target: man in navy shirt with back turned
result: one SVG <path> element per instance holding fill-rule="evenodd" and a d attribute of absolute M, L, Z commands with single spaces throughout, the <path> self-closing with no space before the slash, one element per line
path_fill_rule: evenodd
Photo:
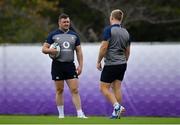
<path fill-rule="evenodd" d="M 130 38 L 129 34 L 127 30 L 121 26 L 121 23 L 123 19 L 123 13 L 121 10 L 117 9 L 111 12 L 110 18 L 110 22 L 111 26 L 106 27 L 103 33 L 103 38 L 99 52 L 99 54 L 97 62 L 97 69 L 101 71 L 101 69 L 102 71 L 101 75 L 100 82 L 100 89 L 103 94 L 112 104 L 114 108 L 111 118 L 115 119 L 120 118 L 121 113 L 126 110 L 125 109 L 121 104 L 122 98 L 121 87 L 121 83 L 123 79 L 125 73 L 130 52 Z M 102 70 L 101 63 L 101 62 L 104 57 L 104 62 L 105 64 Z M 109 91 L 112 85 L 113 92 Z"/>
<path fill-rule="evenodd" d="M 59 17 L 58 21 L 59 27 L 58 29 L 50 33 L 44 44 L 43 43 L 42 52 L 45 54 L 57 55 L 57 50 L 53 48 L 50 48 L 50 45 L 57 42 L 60 47 L 60 55 L 52 60 L 52 64 L 51 71 L 52 78 L 55 82 L 56 92 L 56 103 L 59 114 L 59 118 L 64 118 L 64 101 L 63 94 L 64 86 L 64 82 L 65 80 L 71 92 L 72 98 L 72 100 L 76 108 L 77 112 L 77 117 L 80 118 L 87 118 L 82 110 L 81 103 L 81 101 L 78 89 L 78 75 L 80 75 L 82 71 L 83 65 L 83 58 L 82 51 L 79 38 L 77 34 L 74 31 L 70 30 L 70 19 L 68 15 L 66 14 L 61 14 Z M 74 51 L 76 51 L 77 59 L 79 65 L 76 69 L 74 62 Z"/>

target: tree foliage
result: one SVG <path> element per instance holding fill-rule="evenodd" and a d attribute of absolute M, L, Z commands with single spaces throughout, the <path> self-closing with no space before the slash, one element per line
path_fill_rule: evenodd
<path fill-rule="evenodd" d="M 43 0 L 5 0 L 0 2 L 0 23 L 1 27 L 0 28 L 1 34 L 0 39 L 0 43 L 6 42 L 11 43 L 15 43 L 19 42 L 26 43 L 34 43 L 42 41 L 45 37 L 53 25 L 55 25 L 50 22 L 50 18 L 48 16 L 51 12 L 55 11 L 55 7 L 54 7 L 56 3 Z"/>
<path fill-rule="evenodd" d="M 59 14 L 63 12 L 69 14 L 72 21 L 72 25 L 79 34 L 83 43 L 89 41 L 91 42 L 96 41 L 94 42 L 100 41 L 102 32 L 104 27 L 109 24 L 109 15 L 112 10 L 118 8 L 123 10 L 125 14 L 123 26 L 127 28 L 135 41 L 180 41 L 180 35 L 179 37 L 180 27 L 180 2 L 177 0 L 170 0 L 172 1 L 164 0 L 95 0 L 97 1 L 91 0 L 30 0 L 0 0 L 0 29 L 1 33 L 0 38 L 0 43 L 38 43 L 44 41 L 50 31 L 57 27 L 57 19 Z"/>
<path fill-rule="evenodd" d="M 180 7 L 179 9 L 180 3 L 176 0 L 170 0 L 172 1 L 164 0 L 98 0 L 95 2 L 92 0 L 82 0 L 93 9 L 95 9 L 101 11 L 105 18 L 104 23 L 108 25 L 108 20 L 110 12 L 114 9 L 118 9 L 116 8 L 122 9 L 125 14 L 123 24 L 130 32 L 133 36 L 134 39 L 138 41 L 156 41 L 161 40 L 159 41 L 174 40 L 180 40 L 180 38 L 177 32 L 178 31 L 180 30 Z M 155 36 L 151 36 L 151 34 L 155 34 Z"/>

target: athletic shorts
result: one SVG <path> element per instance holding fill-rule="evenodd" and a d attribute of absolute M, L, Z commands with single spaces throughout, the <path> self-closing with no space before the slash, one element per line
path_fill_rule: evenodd
<path fill-rule="evenodd" d="M 114 65 L 108 66 L 104 66 L 103 71 L 102 70 L 100 81 L 107 83 L 111 83 L 115 80 L 119 80 L 121 81 L 123 80 L 127 65 L 128 64 L 121 64 L 119 65 Z"/>
<path fill-rule="evenodd" d="M 78 78 L 77 72 L 76 71 L 75 64 L 72 62 L 63 62 L 55 61 L 55 59 L 52 63 L 51 71 L 52 79 L 53 80 L 57 81 L 58 80 L 64 80 Z"/>

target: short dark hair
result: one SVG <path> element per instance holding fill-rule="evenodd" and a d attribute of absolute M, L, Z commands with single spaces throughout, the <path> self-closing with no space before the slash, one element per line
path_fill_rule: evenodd
<path fill-rule="evenodd" d="M 58 19 L 60 19 L 65 18 L 65 19 L 70 17 L 66 14 L 64 13 L 63 13 L 61 14 L 60 14 Z"/>

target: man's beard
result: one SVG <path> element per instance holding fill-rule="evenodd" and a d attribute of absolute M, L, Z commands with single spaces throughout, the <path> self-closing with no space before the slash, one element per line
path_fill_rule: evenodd
<path fill-rule="evenodd" d="M 58 28 L 60 29 L 64 32 L 70 31 L 69 30 L 69 26 L 68 28 L 64 28 L 60 27 Z"/>

